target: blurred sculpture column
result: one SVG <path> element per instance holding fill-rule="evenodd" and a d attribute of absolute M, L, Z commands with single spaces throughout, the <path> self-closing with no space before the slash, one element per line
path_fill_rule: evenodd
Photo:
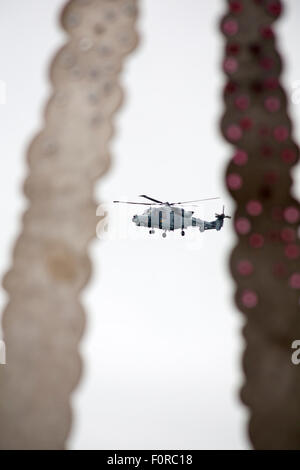
<path fill-rule="evenodd" d="M 281 13 L 282 3 L 276 0 L 229 0 L 228 11 L 221 21 L 221 28 L 226 40 L 223 68 L 228 80 L 224 91 L 225 111 L 221 125 L 224 138 L 234 146 L 233 156 L 228 166 L 226 176 L 227 187 L 236 202 L 235 229 L 238 239 L 231 255 L 231 271 L 236 283 L 236 302 L 246 321 L 244 332 L 246 347 L 243 358 L 245 381 L 242 391 L 242 399 L 250 410 L 249 434 L 254 447 L 258 449 L 300 449 L 300 370 L 291 360 L 293 340 L 300 339 L 300 248 L 298 234 L 300 215 L 299 203 L 291 194 L 291 168 L 298 161 L 299 151 L 292 134 L 292 124 L 287 112 L 287 99 L 280 82 L 282 63 L 276 47 L 276 37 L 271 25 Z"/>
<path fill-rule="evenodd" d="M 43 129 L 33 140 L 28 151 L 29 172 L 23 189 L 30 203 L 24 216 L 22 232 L 14 248 L 12 269 L 5 275 L 4 284 L 10 298 L 3 317 L 4 338 L 7 350 L 7 365 L 0 367 L 0 449 L 64 449 L 71 424 L 70 396 L 80 377 L 81 363 L 78 351 L 78 344 L 83 331 L 85 319 L 79 296 L 91 273 L 90 261 L 87 252 L 89 243 L 96 231 L 96 203 L 93 196 L 95 180 L 107 170 L 110 161 L 108 146 L 113 131 L 112 116 L 121 103 L 122 93 L 118 82 L 124 57 L 136 46 L 137 38 L 135 30 L 136 0 L 72 0 L 66 4 L 62 16 L 62 24 L 68 35 L 68 41 L 57 54 L 51 66 L 50 75 L 53 86 L 53 93 L 45 109 L 45 121 Z"/>

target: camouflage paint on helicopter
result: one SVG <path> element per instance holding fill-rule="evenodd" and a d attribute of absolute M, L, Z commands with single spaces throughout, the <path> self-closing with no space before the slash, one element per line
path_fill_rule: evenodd
<path fill-rule="evenodd" d="M 189 227 L 198 227 L 201 233 L 207 230 L 214 229 L 218 231 L 222 228 L 225 218 L 232 218 L 224 214 L 224 205 L 222 214 L 215 214 L 216 219 L 213 221 L 206 221 L 196 217 L 193 217 L 194 211 L 186 210 L 181 207 L 175 207 L 182 205 L 191 205 L 192 203 L 206 201 L 220 198 L 212 198 L 174 203 L 164 202 L 149 197 L 145 195 L 140 196 L 153 202 L 149 203 L 142 203 L 123 201 L 114 201 L 114 203 L 119 203 L 143 205 L 151 206 L 140 215 L 134 215 L 132 220 L 137 226 L 148 227 L 150 234 L 155 234 L 155 228 L 163 231 L 162 235 L 165 239 L 167 231 L 181 230 L 181 235 L 185 236 L 185 229 Z"/>

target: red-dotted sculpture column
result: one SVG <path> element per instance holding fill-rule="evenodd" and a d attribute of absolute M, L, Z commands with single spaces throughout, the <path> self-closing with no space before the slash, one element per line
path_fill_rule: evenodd
<path fill-rule="evenodd" d="M 246 377 L 242 392 L 242 399 L 251 411 L 249 427 L 250 438 L 256 449 L 300 449 L 300 370 L 291 361 L 291 344 L 296 339 L 300 339 L 300 247 L 297 233 L 300 217 L 299 203 L 291 195 L 291 168 L 299 159 L 299 150 L 293 139 L 291 122 L 287 113 L 287 99 L 279 79 L 283 64 L 276 48 L 276 40 L 272 25 L 282 12 L 282 3 L 274 0 L 232 0 L 228 2 L 228 11 L 221 21 L 221 29 L 226 41 L 223 68 L 228 80 L 224 90 L 225 111 L 221 124 L 222 134 L 234 147 L 233 154 L 226 173 L 226 184 L 236 203 L 234 226 L 238 239 L 231 255 L 231 271 L 236 283 L 235 301 L 247 320 L 244 330 L 246 346 L 243 358 L 243 364 Z"/>

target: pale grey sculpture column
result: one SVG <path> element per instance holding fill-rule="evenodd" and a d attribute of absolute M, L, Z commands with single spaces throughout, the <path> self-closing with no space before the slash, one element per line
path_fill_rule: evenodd
<path fill-rule="evenodd" d="M 119 85 L 119 77 L 124 57 L 136 46 L 137 38 L 135 30 L 136 0 L 72 0 L 66 4 L 62 16 L 62 24 L 70 37 L 55 57 L 49 70 L 54 92 L 46 106 L 44 127 L 31 143 L 27 156 L 29 168 L 24 187 L 30 205 L 23 218 L 23 227 L 14 249 L 12 267 L 5 277 L 3 283 L 9 297 L 3 318 L 4 337 L 7 350 L 7 365 L 0 365 L 0 449 L 63 449 L 71 426 L 70 397 L 80 378 L 82 364 L 78 351 L 78 345 L 84 329 L 85 315 L 80 300 L 80 292 L 91 275 L 91 263 L 87 253 L 88 246 L 96 231 L 96 203 L 93 196 L 94 182 L 108 169 L 110 160 L 108 145 L 113 132 L 112 117 L 122 101 L 122 92 Z"/>

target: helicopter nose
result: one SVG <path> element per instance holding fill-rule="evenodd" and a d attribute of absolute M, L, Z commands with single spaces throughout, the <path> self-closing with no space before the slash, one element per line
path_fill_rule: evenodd
<path fill-rule="evenodd" d="M 137 223 L 138 221 L 138 216 L 136 215 L 134 215 L 132 219 L 133 222 Z"/>

